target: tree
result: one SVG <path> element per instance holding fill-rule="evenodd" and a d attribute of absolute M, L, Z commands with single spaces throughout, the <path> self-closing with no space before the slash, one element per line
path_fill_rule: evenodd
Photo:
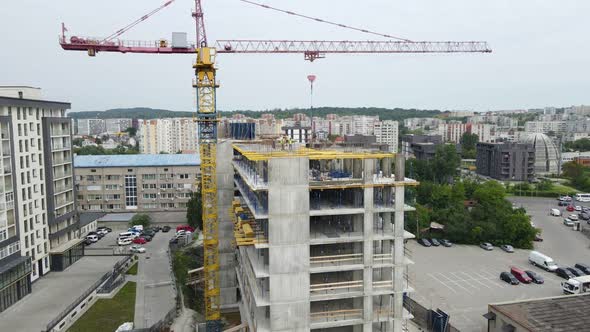
<path fill-rule="evenodd" d="M 95 139 L 95 143 L 98 145 L 102 144 L 102 142 L 101 138 L 97 137 Z"/>
<path fill-rule="evenodd" d="M 465 132 L 462 136 L 460 140 L 462 152 L 462 157 L 466 159 L 475 159 L 476 155 L 476 145 L 479 140 L 479 139 L 478 135 Z"/>
<path fill-rule="evenodd" d="M 126 132 L 132 137 L 136 136 L 137 130 L 138 129 L 133 127 L 129 127 L 125 129 L 124 132 Z"/>
<path fill-rule="evenodd" d="M 193 193 L 191 199 L 187 203 L 187 211 L 186 218 L 189 225 L 196 229 L 203 229 L 202 210 L 202 199 L 200 189 L 199 189 Z"/>
<path fill-rule="evenodd" d="M 149 215 L 145 214 L 138 214 L 134 215 L 130 222 L 130 226 L 141 225 L 145 228 L 149 227 L 149 226 L 151 223 L 151 219 Z"/>
<path fill-rule="evenodd" d="M 74 138 L 72 142 L 74 146 L 82 146 L 82 144 L 84 140 L 81 138 Z"/>
<path fill-rule="evenodd" d="M 563 145 L 567 150 L 574 151 L 582 151 L 580 152 L 590 151 L 590 139 L 588 138 L 584 138 L 571 142 L 567 142 Z"/>

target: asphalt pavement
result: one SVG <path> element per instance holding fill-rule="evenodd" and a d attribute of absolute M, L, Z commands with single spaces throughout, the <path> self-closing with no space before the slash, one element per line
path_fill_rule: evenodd
<path fill-rule="evenodd" d="M 411 296 L 424 306 L 434 309 L 439 308 L 450 314 L 452 324 L 461 331 L 487 331 L 487 321 L 481 316 L 487 312 L 487 304 L 563 295 L 559 284 L 563 279 L 532 266 L 528 261 L 529 250 L 516 249 L 514 253 L 507 253 L 498 248 L 491 251 L 486 251 L 476 246 L 457 245 L 451 248 L 439 247 L 424 248 L 413 241 L 409 241 L 408 247 L 412 253 L 411 258 L 416 264 L 410 268 L 410 279 L 416 290 Z M 563 224 L 563 217 L 553 217 L 549 215 L 550 208 L 557 207 L 556 199 L 534 198 L 518 198 L 510 199 L 517 205 L 525 208 L 537 227 L 542 229 L 543 242 L 535 242 L 535 249 L 551 257 L 560 265 L 571 266 L 579 262 L 590 264 L 590 240 L 582 234 Z M 509 272 L 511 265 L 537 272 L 545 278 L 545 285 L 523 284 L 515 286 L 509 285 L 499 279 L 500 272 Z"/>

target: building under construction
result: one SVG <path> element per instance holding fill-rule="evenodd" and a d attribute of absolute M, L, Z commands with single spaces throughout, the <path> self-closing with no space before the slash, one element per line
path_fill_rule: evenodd
<path fill-rule="evenodd" d="M 297 145 L 270 145 L 259 143 L 234 143 L 230 148 L 221 143 L 217 158 L 233 160 L 218 163 L 219 185 L 229 184 L 228 170 L 219 170 L 220 165 L 232 165 L 235 196 L 228 209 L 233 223 L 235 262 L 223 247 L 227 234 L 224 220 L 220 219 L 222 303 L 231 301 L 231 292 L 224 292 L 223 285 L 230 285 L 232 280 L 230 266 L 235 268 L 239 290 L 239 310 L 250 331 L 402 331 L 410 315 L 403 307 L 403 297 L 412 290 L 408 281 L 408 265 L 412 263 L 405 252 L 404 241 L 415 236 L 404 230 L 404 212 L 413 210 L 404 200 L 405 187 L 418 185 L 416 181 L 404 177 L 404 159 L 382 151 L 354 150 L 310 149 Z M 228 188 L 219 188 L 219 207 L 228 201 Z"/>

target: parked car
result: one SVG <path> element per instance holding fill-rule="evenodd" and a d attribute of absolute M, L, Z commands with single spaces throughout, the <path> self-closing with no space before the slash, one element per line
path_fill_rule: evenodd
<path fill-rule="evenodd" d="M 137 237 L 139 238 L 135 238 L 132 242 L 135 244 L 146 244 L 147 242 L 147 240 L 146 239 L 142 237 Z"/>
<path fill-rule="evenodd" d="M 179 225 L 181 226 L 177 226 L 176 229 L 177 232 L 181 230 L 183 230 L 191 232 L 191 233 L 194 232 L 194 228 L 189 225 Z"/>
<path fill-rule="evenodd" d="M 560 267 L 555 270 L 556 275 L 564 279 L 568 280 L 572 278 L 576 277 L 574 274 L 565 267 Z"/>
<path fill-rule="evenodd" d="M 86 238 L 84 241 L 84 244 L 87 246 L 93 244 L 91 243 L 95 243 L 90 240 L 91 239 Z"/>
<path fill-rule="evenodd" d="M 145 248 L 138 245 L 132 245 L 129 249 L 131 252 L 136 253 L 145 253 L 146 251 L 146 249 Z"/>
<path fill-rule="evenodd" d="M 572 214 L 568 216 L 569 219 L 573 221 L 577 221 L 579 220 L 578 215 L 574 214 Z"/>
<path fill-rule="evenodd" d="M 133 243 L 133 239 L 131 238 L 119 238 L 117 241 L 117 245 L 122 246 L 128 245 Z"/>
<path fill-rule="evenodd" d="M 140 236 L 140 237 L 145 239 L 146 241 L 151 242 L 153 238 L 151 235 L 147 234 L 144 234 Z"/>
<path fill-rule="evenodd" d="M 98 235 L 94 234 L 90 234 L 86 236 L 86 240 L 88 240 L 92 242 L 93 243 L 97 242 L 99 239 Z"/>
<path fill-rule="evenodd" d="M 154 232 L 160 232 L 162 228 L 161 226 L 155 226 L 151 228 Z"/>
<path fill-rule="evenodd" d="M 445 247 L 451 247 L 453 245 L 451 241 L 450 243 L 450 241 L 446 239 L 442 239 L 441 241 L 440 239 L 440 243 Z"/>
<path fill-rule="evenodd" d="M 100 229 L 96 231 L 98 232 L 97 233 L 100 238 L 101 238 L 108 234 L 108 233 L 109 232 L 104 229 Z"/>
<path fill-rule="evenodd" d="M 512 267 L 510 271 L 511 274 L 517 279 L 521 282 L 527 284 L 532 282 L 532 279 L 522 270 L 516 267 Z"/>
<path fill-rule="evenodd" d="M 544 280 L 542 276 L 541 275 L 529 270 L 526 270 L 524 271 L 534 283 L 539 284 L 543 284 L 544 282 Z"/>
<path fill-rule="evenodd" d="M 430 247 L 432 246 L 431 242 L 427 239 L 423 238 L 417 240 L 418 243 L 425 247 Z"/>
<path fill-rule="evenodd" d="M 575 211 L 582 211 L 582 207 L 578 205 L 577 205 L 574 207 Z"/>
<path fill-rule="evenodd" d="M 500 279 L 512 285 L 518 285 L 519 283 L 519 281 L 511 274 L 507 272 L 502 272 L 500 275 Z"/>
<path fill-rule="evenodd" d="M 504 251 L 509 253 L 513 253 L 514 252 L 514 248 L 510 245 L 501 245 L 500 248 Z"/>
<path fill-rule="evenodd" d="M 559 209 L 553 208 L 550 211 L 550 215 L 553 216 L 561 216 L 561 211 Z"/>
<path fill-rule="evenodd" d="M 433 246 L 438 246 L 436 247 L 440 246 L 440 242 L 435 238 L 431 238 L 430 241 Z"/>
<path fill-rule="evenodd" d="M 543 239 L 539 234 L 535 234 L 534 241 L 541 242 L 543 241 Z"/>
<path fill-rule="evenodd" d="M 101 232 L 96 231 L 92 231 L 86 234 L 89 235 L 96 235 L 100 240 L 103 236 L 104 237 L 105 234 Z"/>
<path fill-rule="evenodd" d="M 156 232 L 150 229 L 146 230 L 141 234 L 144 235 L 148 235 L 152 237 L 154 237 L 156 233 Z"/>
<path fill-rule="evenodd" d="M 97 231 L 102 230 L 104 230 L 108 232 L 112 232 L 112 229 L 108 227 L 100 226 L 102 227 L 98 227 L 97 230 Z"/>
<path fill-rule="evenodd" d="M 586 211 L 585 211 L 580 214 L 580 218 L 584 220 L 590 220 L 590 213 Z"/>
<path fill-rule="evenodd" d="M 590 275 L 590 266 L 586 264 L 580 263 L 576 263 L 575 266 L 578 269 L 582 271 L 587 275 Z"/>
<path fill-rule="evenodd" d="M 169 232 L 171 229 L 172 228 L 168 226 L 164 226 L 163 228 L 162 226 L 162 232 Z"/>
<path fill-rule="evenodd" d="M 481 243 L 480 246 L 483 249 L 489 251 L 493 250 L 493 245 L 491 243 L 483 242 L 485 243 Z"/>
<path fill-rule="evenodd" d="M 563 222 L 563 224 L 570 227 L 574 225 L 574 223 L 571 219 L 567 218 L 565 218 Z"/>
<path fill-rule="evenodd" d="M 567 267 L 568 270 L 573 273 L 576 277 L 584 276 L 587 274 L 581 270 L 577 268 L 573 267 Z"/>
<path fill-rule="evenodd" d="M 568 212 L 572 212 L 576 210 L 575 209 L 573 205 L 568 205 L 566 208 L 566 209 Z"/>
<path fill-rule="evenodd" d="M 561 196 L 557 199 L 560 201 L 564 201 L 568 202 L 572 201 L 572 198 L 569 196 Z"/>
<path fill-rule="evenodd" d="M 559 201 L 558 204 L 558 206 L 565 206 L 569 205 L 569 203 L 565 201 Z"/>
<path fill-rule="evenodd" d="M 178 243 L 178 238 L 174 237 L 175 238 L 170 239 L 169 243 L 174 243 L 174 244 Z"/>

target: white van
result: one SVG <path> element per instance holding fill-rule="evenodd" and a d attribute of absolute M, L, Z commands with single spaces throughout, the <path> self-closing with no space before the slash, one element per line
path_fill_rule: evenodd
<path fill-rule="evenodd" d="M 561 216 L 561 211 L 558 209 L 552 208 L 550 211 L 550 215 L 553 216 L 559 216 L 557 217 Z"/>
<path fill-rule="evenodd" d="M 133 240 L 130 238 L 120 238 L 117 240 L 117 244 L 120 246 L 124 246 L 127 245 L 132 244 Z"/>
<path fill-rule="evenodd" d="M 133 239 L 138 236 L 137 233 L 133 232 L 123 232 L 118 235 L 118 239 Z"/>
<path fill-rule="evenodd" d="M 133 229 L 140 231 L 143 231 L 144 229 L 143 225 L 136 225 L 132 226 L 130 230 Z"/>
<path fill-rule="evenodd" d="M 536 251 L 531 251 L 530 255 L 529 256 L 529 261 L 532 265 L 537 266 L 546 270 L 546 271 L 553 272 L 558 268 L 557 264 L 554 262 L 552 258 L 541 253 Z"/>
<path fill-rule="evenodd" d="M 575 194 L 575 200 L 581 202 L 590 202 L 590 194 L 586 193 Z"/>

